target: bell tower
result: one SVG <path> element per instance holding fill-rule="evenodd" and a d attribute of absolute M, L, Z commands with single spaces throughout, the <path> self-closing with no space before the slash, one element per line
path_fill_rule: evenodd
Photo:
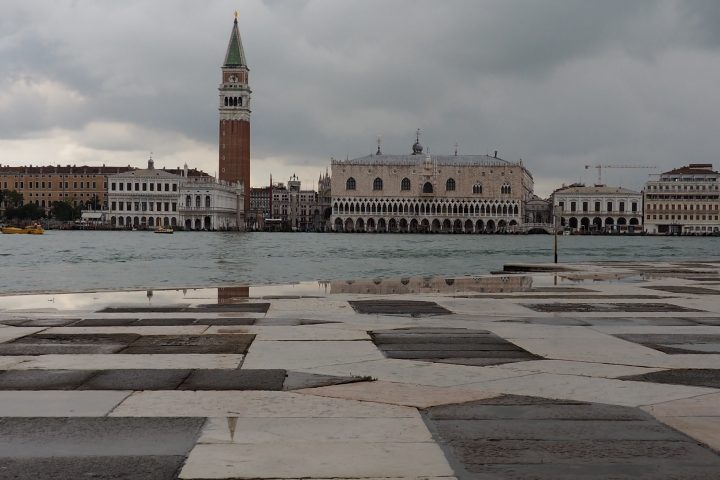
<path fill-rule="evenodd" d="M 250 109 L 251 92 L 248 82 L 249 72 L 238 28 L 237 11 L 233 26 L 222 69 L 222 82 L 219 86 L 219 179 L 230 182 L 241 182 L 244 188 L 245 215 L 250 211 Z"/>

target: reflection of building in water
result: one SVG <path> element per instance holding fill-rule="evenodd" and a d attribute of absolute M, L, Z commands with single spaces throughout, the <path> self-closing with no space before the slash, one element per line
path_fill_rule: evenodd
<path fill-rule="evenodd" d="M 226 304 L 237 303 L 242 300 L 249 298 L 249 286 L 241 286 L 237 287 L 221 287 L 217 289 L 218 300 L 218 304 Z"/>
<path fill-rule="evenodd" d="M 490 277 L 467 277 L 457 278 L 423 277 L 365 280 L 337 280 L 331 282 L 330 294 L 402 294 L 425 293 L 459 293 L 464 292 L 499 293 L 529 291 L 532 286 L 532 278 L 528 276 L 492 276 Z"/>

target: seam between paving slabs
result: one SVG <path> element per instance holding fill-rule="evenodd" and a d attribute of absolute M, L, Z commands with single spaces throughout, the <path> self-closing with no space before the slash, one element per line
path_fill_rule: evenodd
<path fill-rule="evenodd" d="M 122 399 L 115 404 L 103 417 L 108 417 L 126 400 L 132 396 L 136 393 L 138 393 L 135 391 L 129 391 L 131 392 Z"/>
<path fill-rule="evenodd" d="M 715 389 L 715 391 L 676 399 L 656 403 L 648 404 L 643 404 L 638 406 L 638 408 L 645 407 L 649 407 L 656 406 L 679 401 L 693 399 L 711 395 L 716 395 L 720 393 L 720 389 Z M 675 418 L 686 418 L 701 417 L 701 415 L 689 415 L 685 416 L 672 416 Z M 709 388 L 707 387 L 698 387 L 701 388 Z"/>

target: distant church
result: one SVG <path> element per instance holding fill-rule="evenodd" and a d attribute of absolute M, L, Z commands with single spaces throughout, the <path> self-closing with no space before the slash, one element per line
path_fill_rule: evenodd
<path fill-rule="evenodd" d="M 222 68 L 222 82 L 219 86 L 219 179 L 230 183 L 240 182 L 244 187 L 245 196 L 244 201 L 244 212 L 250 212 L 250 109 L 251 91 L 248 84 L 249 72 L 238 28 L 237 13 Z"/>

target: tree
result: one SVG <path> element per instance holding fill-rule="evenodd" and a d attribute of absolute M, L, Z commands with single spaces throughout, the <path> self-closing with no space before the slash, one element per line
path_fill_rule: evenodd
<path fill-rule="evenodd" d="M 0 204 L 4 202 L 8 208 L 12 208 L 19 207 L 23 205 L 23 194 L 13 190 L 3 189 L 5 190 L 0 191 Z"/>
<path fill-rule="evenodd" d="M 58 220 L 63 221 L 71 221 L 79 219 L 81 216 L 81 208 L 73 206 L 70 202 L 66 201 L 56 201 L 52 203 L 51 213 L 52 217 Z"/>
<path fill-rule="evenodd" d="M 16 207 L 8 207 L 4 214 L 8 219 L 29 220 L 37 220 L 46 216 L 43 208 L 34 203 L 30 202 L 30 203 Z"/>

